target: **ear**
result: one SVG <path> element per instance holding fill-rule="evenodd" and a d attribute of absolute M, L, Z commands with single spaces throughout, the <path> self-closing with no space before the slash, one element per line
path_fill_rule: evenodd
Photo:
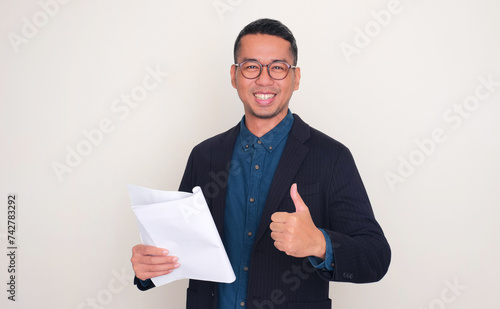
<path fill-rule="evenodd" d="M 234 65 L 231 65 L 230 73 L 231 77 L 231 83 L 234 89 L 238 88 L 236 86 L 236 71 L 237 67 L 233 64 Z"/>
<path fill-rule="evenodd" d="M 298 67 L 294 69 L 295 76 L 294 79 L 295 77 L 294 86 L 294 91 L 299 89 L 300 80 L 301 74 L 300 68 Z"/>

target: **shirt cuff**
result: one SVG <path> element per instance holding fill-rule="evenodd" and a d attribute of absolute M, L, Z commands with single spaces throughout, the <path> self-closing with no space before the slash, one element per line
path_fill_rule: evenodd
<path fill-rule="evenodd" d="M 331 240 L 328 234 L 323 229 L 319 229 L 323 234 L 325 238 L 326 244 L 326 249 L 325 260 L 323 260 L 317 257 L 313 256 L 308 256 L 309 260 L 314 267 L 318 269 L 333 271 L 334 265 L 334 261 L 333 250 Z"/>

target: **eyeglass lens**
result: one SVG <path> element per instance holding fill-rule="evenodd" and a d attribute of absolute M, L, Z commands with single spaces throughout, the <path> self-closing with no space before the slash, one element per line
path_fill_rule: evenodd
<path fill-rule="evenodd" d="M 271 78 L 279 80 L 283 79 L 287 76 L 289 69 L 288 64 L 281 62 L 274 62 L 266 66 L 269 74 Z M 257 78 L 261 73 L 262 69 L 262 65 L 258 62 L 251 61 L 247 61 L 240 64 L 243 76 L 250 79 Z"/>

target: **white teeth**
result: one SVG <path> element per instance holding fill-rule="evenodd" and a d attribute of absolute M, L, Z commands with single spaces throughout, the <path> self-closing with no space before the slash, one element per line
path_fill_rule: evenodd
<path fill-rule="evenodd" d="M 254 94 L 254 96 L 258 99 L 262 100 L 266 100 L 271 98 L 275 96 L 274 94 Z"/>

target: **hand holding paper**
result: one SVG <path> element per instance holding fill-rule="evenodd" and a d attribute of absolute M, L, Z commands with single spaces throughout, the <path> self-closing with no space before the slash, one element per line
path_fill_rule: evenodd
<path fill-rule="evenodd" d="M 176 268 L 180 266 L 177 257 L 168 255 L 168 250 L 151 246 L 141 244 L 133 247 L 132 251 L 133 253 L 131 260 L 136 277 L 144 281 L 151 278 L 169 274 Z"/>
<path fill-rule="evenodd" d="M 129 185 L 129 193 L 132 204 L 132 208 L 136 216 L 143 244 L 149 246 L 136 246 L 132 262 L 136 271 L 136 264 L 142 281 L 151 275 L 165 274 L 151 278 L 156 287 L 173 281 L 186 278 L 229 283 L 235 281 L 235 276 L 200 187 L 195 187 L 192 193 L 165 191 L 156 190 Z M 172 268 L 177 264 L 183 265 L 176 269 Z M 168 249 L 168 254 L 162 251 Z M 158 248 L 147 247 L 153 246 Z"/>

